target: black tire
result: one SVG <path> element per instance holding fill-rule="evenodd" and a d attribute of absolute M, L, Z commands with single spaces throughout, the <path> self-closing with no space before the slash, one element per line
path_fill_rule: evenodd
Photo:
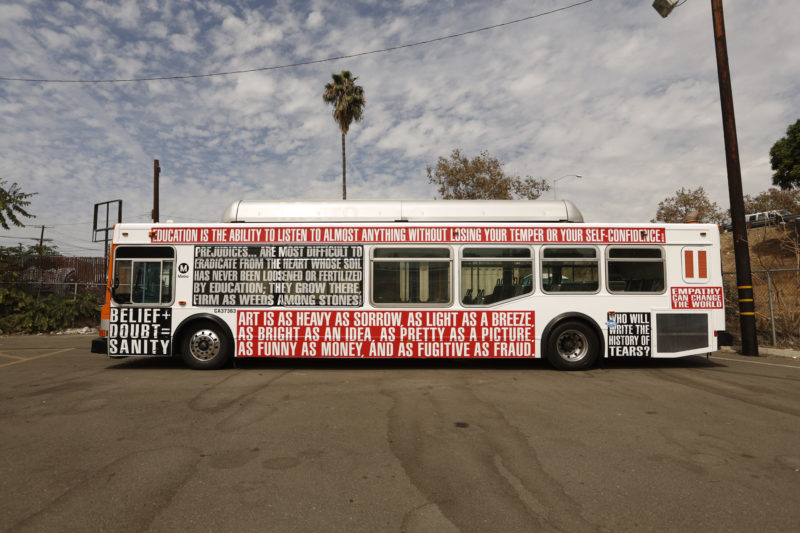
<path fill-rule="evenodd" d="M 229 362 L 232 351 L 232 342 L 226 331 L 218 325 L 210 321 L 199 321 L 188 325 L 182 335 L 181 350 L 181 355 L 186 365 L 194 369 L 217 369 L 223 367 Z"/>
<path fill-rule="evenodd" d="M 571 320 L 559 323 L 548 335 L 545 355 L 551 365 L 560 370 L 584 370 L 590 368 L 596 364 L 600 355 L 600 344 L 594 330 L 584 322 Z"/>

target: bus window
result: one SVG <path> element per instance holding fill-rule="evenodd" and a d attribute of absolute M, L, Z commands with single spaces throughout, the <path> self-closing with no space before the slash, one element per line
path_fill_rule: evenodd
<path fill-rule="evenodd" d="M 375 248 L 372 252 L 372 302 L 377 305 L 415 304 L 436 306 L 450 303 L 451 299 L 450 281 L 451 253 L 450 248 L 393 248 Z"/>
<path fill-rule="evenodd" d="M 152 262 L 134 261 L 133 266 L 132 303 L 160 303 L 160 284 L 161 262 Z"/>
<path fill-rule="evenodd" d="M 131 274 L 132 262 L 129 260 L 122 260 L 118 259 L 115 264 L 115 273 L 113 291 L 114 301 L 121 304 L 131 303 Z"/>
<path fill-rule="evenodd" d="M 172 273 L 173 261 L 162 262 L 161 279 L 161 292 L 160 301 L 165 303 L 172 301 Z"/>
<path fill-rule="evenodd" d="M 174 249 L 165 247 L 118 247 L 115 252 L 114 281 L 112 291 L 114 301 L 120 304 L 167 304 L 171 302 L 173 297 L 173 277 Z"/>
<path fill-rule="evenodd" d="M 525 294 L 532 292 L 532 277 L 533 267 L 530 248 L 464 248 L 460 267 L 461 277 L 461 301 L 463 305 L 487 305 L 510 299 Z"/>
<path fill-rule="evenodd" d="M 612 293 L 663 293 L 665 289 L 665 262 L 662 248 L 656 247 L 609 247 L 608 252 L 608 263 L 607 267 L 608 283 L 608 290 Z"/>
<path fill-rule="evenodd" d="M 599 263 L 597 248 L 584 246 L 578 247 L 552 246 L 543 248 L 542 254 L 541 278 L 543 291 L 547 293 L 593 293 L 598 291 L 599 287 L 598 267 Z"/>

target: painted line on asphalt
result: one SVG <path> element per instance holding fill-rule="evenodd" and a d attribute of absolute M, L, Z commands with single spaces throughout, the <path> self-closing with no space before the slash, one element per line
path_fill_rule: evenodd
<path fill-rule="evenodd" d="M 30 361 L 37 359 L 54 355 L 75 349 L 73 348 L 66 348 L 64 349 L 58 350 L 51 352 L 46 353 L 31 357 L 24 358 L 6 363 L 0 364 L 0 368 L 7 367 L 13 365 Z"/>
<path fill-rule="evenodd" d="M 0 357 L 5 357 L 18 360 L 20 359 L 24 359 L 24 357 L 20 356 L 16 356 L 0 352 Z"/>
<path fill-rule="evenodd" d="M 735 359 L 714 356 L 710 356 L 711 359 L 717 359 L 721 360 L 739 362 L 752 364 L 756 364 L 768 366 L 774 366 L 788 368 L 800 369 L 800 366 L 779 364 L 754 361 Z"/>

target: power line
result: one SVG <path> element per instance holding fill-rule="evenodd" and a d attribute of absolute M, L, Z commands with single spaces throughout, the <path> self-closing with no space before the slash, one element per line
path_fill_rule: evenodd
<path fill-rule="evenodd" d="M 305 61 L 281 65 L 231 71 L 188 75 L 175 75 L 137 78 L 115 79 L 40 79 L 28 78 L 0 77 L 2 81 L 42 83 L 110 83 L 141 82 L 191 79 L 234 75 L 291 68 L 341 60 L 370 55 L 391 52 L 403 49 L 425 45 L 512 25 L 564 11 L 592 2 L 594 0 L 584 0 L 573 4 L 510 21 L 431 39 L 380 49 L 314 60 Z"/>
<path fill-rule="evenodd" d="M 50 225 L 54 227 L 67 226 L 74 226 L 79 225 L 90 226 L 92 223 L 92 221 L 85 221 L 87 222 L 66 223 L 55 223 Z"/>
<path fill-rule="evenodd" d="M 56 246 L 63 250 L 67 250 L 72 251 L 79 250 L 84 251 L 82 250 L 97 252 L 103 252 L 102 247 L 98 248 L 99 247 L 86 247 L 67 243 L 67 245 L 62 247 L 63 246 Z"/>
<path fill-rule="evenodd" d="M 80 248 L 88 250 L 97 250 L 98 248 L 102 248 L 102 243 L 97 243 L 95 246 L 90 243 L 82 242 L 77 242 L 64 238 L 60 236 L 56 236 L 56 239 L 52 239 L 59 246 Z M 86 245 L 89 244 L 89 246 Z"/>
<path fill-rule="evenodd" d="M 20 239 L 27 240 L 33 240 L 38 241 L 40 237 L 32 237 L 14 236 L 0 235 L 0 238 Z"/>
<path fill-rule="evenodd" d="M 181 220 L 177 223 L 184 223 L 183 221 L 193 222 L 206 223 L 214 223 L 217 221 L 210 221 L 207 219 L 200 219 L 192 218 L 181 216 L 172 216 L 168 217 L 161 217 L 167 220 Z"/>
<path fill-rule="evenodd" d="M 93 221 L 89 220 L 85 222 L 67 223 L 54 223 L 48 224 L 49 227 L 72 226 L 82 225 L 85 226 L 91 226 Z M 144 213 L 136 215 L 131 215 L 130 218 L 150 217 L 152 213 Z M 38 225 L 34 226 L 35 225 L 27 225 L 26 227 L 39 227 Z"/>

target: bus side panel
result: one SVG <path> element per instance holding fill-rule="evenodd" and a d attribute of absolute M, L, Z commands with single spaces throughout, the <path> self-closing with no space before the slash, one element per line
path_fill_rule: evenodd
<path fill-rule="evenodd" d="M 671 310 L 654 311 L 653 316 L 654 324 L 653 331 L 654 349 L 657 357 L 672 358 L 708 353 L 717 349 L 717 340 L 713 326 L 714 318 L 712 312 L 700 310 L 692 312 L 678 312 Z"/>
<path fill-rule="evenodd" d="M 172 309 L 168 307 L 120 307 L 112 304 L 110 308 L 109 326 L 107 340 L 109 357 L 146 356 L 172 356 Z"/>
<path fill-rule="evenodd" d="M 238 309 L 237 314 L 236 355 L 246 357 L 402 358 L 506 358 L 535 357 L 535 311 L 480 311 L 460 310 L 456 311 L 410 310 L 280 310 Z"/>
<path fill-rule="evenodd" d="M 653 309 L 653 326 L 654 354 L 659 357 L 679 357 L 706 353 L 717 350 L 717 332 L 725 328 L 724 302 L 718 234 L 711 231 L 712 244 L 673 246 L 668 250 L 668 276 L 669 284 L 665 295 L 668 301 L 668 307 Z"/>
<path fill-rule="evenodd" d="M 609 312 L 606 333 L 606 357 L 639 357 L 674 358 L 706 353 L 717 350 L 717 340 L 714 327 L 714 313 L 707 311 L 690 312 L 659 308 L 644 312 Z"/>
<path fill-rule="evenodd" d="M 533 296 L 533 305 L 537 310 L 537 340 L 539 344 L 538 355 L 543 357 L 543 348 L 547 332 L 562 320 L 580 320 L 598 328 L 601 333 L 602 355 L 606 358 L 673 358 L 706 353 L 717 349 L 717 340 L 715 333 L 719 316 L 725 310 L 717 309 L 675 309 L 665 306 L 665 295 L 642 295 L 624 298 L 603 293 L 594 295 L 579 296 L 557 300 L 551 297 L 545 302 L 548 296 Z"/>

